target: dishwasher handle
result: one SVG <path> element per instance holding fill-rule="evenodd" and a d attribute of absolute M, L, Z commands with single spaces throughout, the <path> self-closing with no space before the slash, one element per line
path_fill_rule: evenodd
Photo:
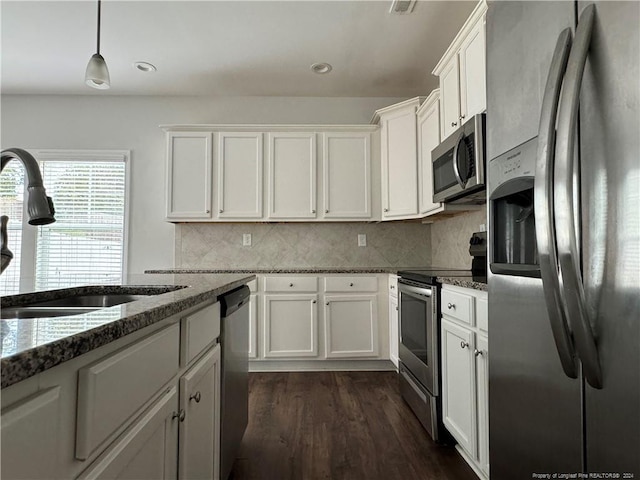
<path fill-rule="evenodd" d="M 224 294 L 220 297 L 221 307 L 221 317 L 227 317 L 245 305 L 249 303 L 250 297 L 250 289 L 246 284 L 240 287 Z"/>

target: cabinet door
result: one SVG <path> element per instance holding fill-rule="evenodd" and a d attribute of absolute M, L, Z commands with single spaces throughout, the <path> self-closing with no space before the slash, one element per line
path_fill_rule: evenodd
<path fill-rule="evenodd" d="M 443 141 L 447 137 L 460 126 L 459 81 L 459 67 L 457 55 L 453 55 L 440 74 L 440 87 L 441 119 L 441 137 Z"/>
<path fill-rule="evenodd" d="M 477 372 L 477 397 L 478 427 L 478 458 L 481 469 L 489 479 L 489 427 L 488 418 L 489 414 L 488 393 L 488 375 L 489 357 L 488 338 L 482 335 L 477 335 L 477 344 L 475 352 Z"/>
<path fill-rule="evenodd" d="M 270 133 L 269 141 L 269 217 L 275 219 L 301 219 L 316 218 L 316 180 L 317 176 L 316 143 L 315 133 Z"/>
<path fill-rule="evenodd" d="M 476 382 L 473 334 L 470 330 L 461 327 L 443 318 L 442 323 L 442 359 L 443 415 L 444 425 L 473 459 L 477 459 L 476 442 Z"/>
<path fill-rule="evenodd" d="M 398 329 L 399 326 L 398 321 L 398 302 L 397 297 L 391 296 L 389 298 L 389 316 L 390 348 L 390 358 L 397 369 L 399 360 L 398 355 L 399 346 Z"/>
<path fill-rule="evenodd" d="M 265 358 L 276 357 L 317 357 L 318 353 L 317 318 L 317 295 L 264 295 L 264 312 L 262 333 L 263 337 L 263 353 Z"/>
<path fill-rule="evenodd" d="M 486 108 L 486 78 L 485 55 L 485 28 L 484 17 L 482 17 L 470 32 L 462 44 L 459 53 L 460 77 L 460 115 L 462 123 L 472 116 L 476 114 L 484 112 Z"/>
<path fill-rule="evenodd" d="M 374 357 L 378 355 L 377 297 L 373 295 L 363 295 L 359 296 L 325 296 L 325 326 L 326 358 Z"/>
<path fill-rule="evenodd" d="M 227 219 L 236 218 L 250 218 L 257 219 L 263 216 L 262 200 L 263 170 L 263 133 L 233 133 L 223 132 L 219 134 L 218 151 L 218 217 Z"/>
<path fill-rule="evenodd" d="M 250 295 L 249 309 L 249 342 L 248 357 L 254 359 L 258 357 L 257 346 L 257 340 L 258 336 L 257 331 L 258 321 L 257 323 L 258 315 L 258 296 L 259 295 L 255 294 Z"/>
<path fill-rule="evenodd" d="M 419 206 L 421 214 L 425 214 L 436 209 L 440 208 L 442 204 L 433 202 L 433 173 L 431 151 L 440 144 L 440 111 L 438 97 L 435 97 L 434 101 L 419 111 L 418 116 L 418 162 L 419 184 Z"/>
<path fill-rule="evenodd" d="M 60 387 L 55 387 L 35 394 L 4 409 L 0 418 L 2 451 L 1 477 L 5 479 L 41 479 L 58 478 L 58 444 L 58 434 L 60 430 L 59 420 L 60 416 Z"/>
<path fill-rule="evenodd" d="M 370 218 L 371 214 L 370 143 L 370 133 L 325 133 L 323 139 L 324 218 Z"/>
<path fill-rule="evenodd" d="M 212 133 L 206 132 L 169 132 L 167 136 L 167 195 L 166 216 L 167 220 L 206 220 L 212 218 L 211 208 L 212 202 Z"/>
<path fill-rule="evenodd" d="M 179 479 L 183 480 L 208 479 L 218 478 L 220 471 L 220 442 L 220 345 L 212 349 L 201 359 L 184 375 L 180 379 L 180 397 L 181 415 L 184 411 L 183 419 L 180 423 L 179 436 Z"/>
<path fill-rule="evenodd" d="M 387 219 L 401 218 L 407 216 L 417 215 L 418 211 L 417 190 L 418 183 L 417 174 L 417 143 L 416 120 L 416 107 L 412 105 L 400 111 L 394 112 L 384 116 L 381 121 L 382 177 L 382 195 L 383 209 L 382 218 Z"/>
<path fill-rule="evenodd" d="M 100 479 L 155 480 L 175 479 L 177 471 L 177 447 L 179 415 L 178 410 L 177 392 L 175 387 L 168 388 L 158 401 L 154 404 L 101 455 L 79 476 L 78 480 Z"/>

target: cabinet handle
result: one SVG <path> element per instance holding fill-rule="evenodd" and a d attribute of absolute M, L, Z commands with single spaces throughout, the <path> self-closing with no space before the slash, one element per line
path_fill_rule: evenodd
<path fill-rule="evenodd" d="M 396 311 L 399 311 L 399 307 L 397 305 L 395 308 Z"/>
<path fill-rule="evenodd" d="M 384 212 L 388 212 L 390 210 L 388 208 L 384 208 Z"/>
<path fill-rule="evenodd" d="M 293 287 L 294 285 L 295 284 L 291 283 L 290 282 L 289 287 Z"/>
<path fill-rule="evenodd" d="M 329 211 L 328 209 L 325 209 L 325 214 L 330 212 Z"/>
<path fill-rule="evenodd" d="M 316 210 L 314 208 L 311 212 L 312 214 L 316 214 Z"/>
<path fill-rule="evenodd" d="M 482 356 L 483 356 L 484 352 L 482 350 L 474 349 L 474 355 L 475 357 Z"/>
<path fill-rule="evenodd" d="M 450 311 L 452 308 L 454 311 L 456 307 L 455 304 L 449 303 L 448 302 L 447 307 Z"/>
<path fill-rule="evenodd" d="M 465 116 L 463 113 L 460 118 L 461 118 L 461 120 L 465 118 Z"/>
<path fill-rule="evenodd" d="M 196 403 L 199 403 L 201 399 L 201 393 L 202 392 L 198 391 L 196 393 L 191 395 L 189 398 L 190 402 L 191 400 L 195 400 Z"/>
<path fill-rule="evenodd" d="M 326 306 L 329 306 L 330 304 L 330 302 L 326 302 Z"/>
<path fill-rule="evenodd" d="M 390 289 L 395 289 L 395 287 L 396 286 L 392 285 L 391 284 Z"/>
<path fill-rule="evenodd" d="M 457 126 L 457 122 L 452 122 L 451 125 L 453 127 Z"/>
<path fill-rule="evenodd" d="M 352 287 L 354 286 L 354 283 L 350 283 L 349 286 Z"/>
<path fill-rule="evenodd" d="M 205 210 L 206 215 L 207 214 L 210 214 L 210 210 L 206 209 L 208 210 Z"/>
<path fill-rule="evenodd" d="M 462 349 L 469 347 L 469 343 L 467 342 L 462 341 L 461 340 L 460 345 Z"/>
<path fill-rule="evenodd" d="M 312 304 L 316 304 L 317 302 L 318 301 L 314 300 L 313 299 Z"/>
<path fill-rule="evenodd" d="M 184 422 L 186 413 L 184 409 L 181 409 L 177 412 L 173 412 L 172 419 L 179 418 L 180 423 L 181 422 Z"/>
<path fill-rule="evenodd" d="M 223 209 L 219 209 L 219 213 L 223 213 Z"/>

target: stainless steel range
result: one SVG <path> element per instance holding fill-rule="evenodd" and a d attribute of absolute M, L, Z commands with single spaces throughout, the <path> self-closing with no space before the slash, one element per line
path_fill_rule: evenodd
<path fill-rule="evenodd" d="M 436 277 L 467 277 L 470 281 L 473 277 L 471 270 L 449 269 L 422 269 L 416 270 L 400 271 L 398 284 L 399 298 L 399 364 L 400 390 L 403 397 L 434 441 L 441 443 L 453 443 L 452 439 L 442 424 L 442 409 L 440 393 L 440 357 L 439 353 L 440 339 L 440 287 Z"/>

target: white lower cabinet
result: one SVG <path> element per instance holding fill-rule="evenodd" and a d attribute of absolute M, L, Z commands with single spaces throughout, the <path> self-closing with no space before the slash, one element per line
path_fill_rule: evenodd
<path fill-rule="evenodd" d="M 290 295 L 264 295 L 263 324 L 263 353 L 265 358 L 274 357 L 317 357 L 318 353 L 317 303 L 318 297 L 314 294 L 295 294 Z"/>
<path fill-rule="evenodd" d="M 177 392 L 175 386 L 167 389 L 161 397 L 122 435 L 103 453 L 92 464 L 78 479 L 82 480 L 97 479 L 163 480 L 176 478 L 177 456 L 171 453 L 176 451 L 178 440 L 178 425 L 179 421 Z"/>
<path fill-rule="evenodd" d="M 377 297 L 373 295 L 366 295 L 352 296 L 326 296 L 324 312 L 326 358 L 376 357 L 378 353 L 378 332 Z"/>
<path fill-rule="evenodd" d="M 487 315 L 487 293 L 466 288 L 444 285 L 442 291 L 441 311 L 442 315 L 441 335 L 443 424 L 458 442 L 457 447 L 464 458 L 481 478 L 489 479 L 488 378 L 488 360 L 489 351 L 486 325 Z"/>
<path fill-rule="evenodd" d="M 200 360 L 180 378 L 179 445 L 179 452 L 178 463 L 180 479 L 205 479 L 218 478 L 220 471 L 220 415 L 220 346 L 218 345 L 207 352 L 204 357 Z"/>

